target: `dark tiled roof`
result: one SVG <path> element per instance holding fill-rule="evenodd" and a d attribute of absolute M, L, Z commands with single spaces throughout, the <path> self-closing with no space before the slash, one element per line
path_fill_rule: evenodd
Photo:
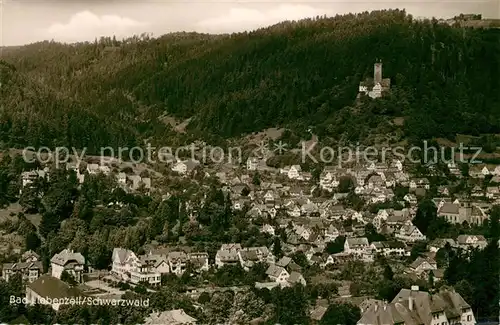
<path fill-rule="evenodd" d="M 40 296 L 44 298 L 57 299 L 69 297 L 74 297 L 83 296 L 82 292 L 78 289 L 70 286 L 64 282 L 56 278 L 49 275 L 43 275 L 32 283 L 28 284 L 27 288 L 28 287 L 35 292 Z"/>

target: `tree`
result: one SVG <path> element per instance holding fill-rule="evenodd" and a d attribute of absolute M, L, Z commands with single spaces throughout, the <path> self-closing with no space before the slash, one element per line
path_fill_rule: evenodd
<path fill-rule="evenodd" d="M 394 276 L 394 272 L 393 272 L 391 267 L 386 261 L 384 264 L 384 278 L 387 280 L 392 281 Z"/>
<path fill-rule="evenodd" d="M 280 324 L 286 325 L 301 324 L 309 324 L 309 319 L 307 311 L 308 307 L 308 300 L 303 286 L 299 285 L 295 285 L 294 287 L 287 287 L 282 289 L 276 288 L 272 289 L 271 293 L 273 302 L 275 306 L 275 313 L 274 322 Z"/>
<path fill-rule="evenodd" d="M 367 238 L 369 242 L 386 241 L 386 239 L 384 235 L 378 233 L 375 227 L 372 223 L 368 223 L 365 227 L 365 237 Z"/>
<path fill-rule="evenodd" d="M 321 325 L 341 324 L 344 325 L 355 325 L 361 317 L 361 313 L 360 308 L 356 306 L 351 304 L 346 304 L 342 303 L 340 304 L 333 304 L 329 306 L 323 317 L 319 323 Z"/>
<path fill-rule="evenodd" d="M 341 236 L 339 236 L 332 242 L 328 242 L 326 249 L 327 253 L 330 254 L 336 254 L 342 252 L 344 249 L 345 237 Z"/>
<path fill-rule="evenodd" d="M 202 304 L 206 304 L 206 303 L 210 302 L 211 298 L 210 299 L 210 294 L 207 292 L 202 292 L 199 297 L 198 299 L 198 303 Z"/>
<path fill-rule="evenodd" d="M 411 260 L 415 260 L 424 253 L 425 253 L 427 249 L 427 245 L 426 242 L 416 242 L 412 247 L 410 255 Z"/>
<path fill-rule="evenodd" d="M 111 262 L 111 251 L 107 247 L 105 243 L 102 238 L 98 238 L 98 236 L 93 236 L 94 239 L 92 245 L 89 246 L 89 259 L 90 263 L 94 268 L 102 270 L 103 269 L 107 269 Z"/>
<path fill-rule="evenodd" d="M 25 212 L 30 213 L 37 213 L 40 207 L 41 202 L 40 199 L 40 193 L 38 189 L 34 187 L 26 186 L 22 191 L 19 203 L 23 208 Z"/>
<path fill-rule="evenodd" d="M 280 238 L 276 236 L 277 237 L 274 237 L 273 251 L 273 255 L 278 259 L 280 259 L 283 255 L 283 254 L 281 246 L 281 242 Z"/>
<path fill-rule="evenodd" d="M 52 232 L 56 232 L 59 229 L 61 220 L 57 214 L 50 212 L 45 212 L 42 216 L 40 224 L 39 229 L 40 234 L 45 238 L 47 238 L 48 234 Z"/>
<path fill-rule="evenodd" d="M 416 216 L 413 220 L 413 223 L 423 234 L 427 234 L 428 229 L 432 222 L 434 222 L 437 218 L 437 208 L 431 200 L 424 200 L 419 203 L 417 210 Z"/>

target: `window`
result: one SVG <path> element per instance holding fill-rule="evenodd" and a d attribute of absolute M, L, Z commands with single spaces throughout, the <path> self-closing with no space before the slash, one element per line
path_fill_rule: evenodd
<path fill-rule="evenodd" d="M 472 320 L 472 316 L 470 315 L 467 316 L 467 321 L 471 321 Z"/>

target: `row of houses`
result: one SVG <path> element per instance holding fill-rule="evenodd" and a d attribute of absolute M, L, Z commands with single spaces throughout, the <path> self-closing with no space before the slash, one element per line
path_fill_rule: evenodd
<path fill-rule="evenodd" d="M 151 178 L 147 177 L 142 177 L 136 174 L 127 174 L 123 172 L 119 172 L 115 176 L 117 182 L 119 186 L 128 192 L 136 191 L 142 188 L 145 189 L 146 193 L 150 193 L 152 188 L 151 183 Z M 77 164 L 73 163 L 66 164 L 66 169 L 74 171 L 80 184 L 84 182 L 86 174 L 91 175 L 95 175 L 102 174 L 107 176 L 112 175 L 112 171 L 109 166 L 100 164 L 90 163 L 86 165 L 86 169 L 82 172 Z M 44 179 L 49 180 L 50 175 L 50 171 L 48 167 L 46 167 L 42 170 L 38 169 L 24 172 L 21 175 L 21 184 L 20 195 L 23 189 L 32 186 L 37 179 Z"/>
<path fill-rule="evenodd" d="M 24 281 L 32 283 L 38 279 L 43 273 L 43 266 L 41 261 L 39 255 L 32 251 L 27 251 L 22 254 L 19 261 L 15 263 L 4 263 L 2 266 L 2 278 L 8 282 L 14 275 L 20 275 Z M 85 264 L 85 259 L 82 254 L 73 251 L 68 249 L 66 249 L 56 254 L 50 259 L 50 275 L 56 278 L 61 279 L 63 272 L 70 274 L 76 282 L 82 283 Z"/>

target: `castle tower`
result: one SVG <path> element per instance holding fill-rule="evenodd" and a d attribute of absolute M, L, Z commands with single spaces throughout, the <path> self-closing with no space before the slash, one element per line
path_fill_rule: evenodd
<path fill-rule="evenodd" d="M 382 81 L 382 63 L 380 62 L 376 62 L 374 66 L 374 83 L 381 83 Z"/>

